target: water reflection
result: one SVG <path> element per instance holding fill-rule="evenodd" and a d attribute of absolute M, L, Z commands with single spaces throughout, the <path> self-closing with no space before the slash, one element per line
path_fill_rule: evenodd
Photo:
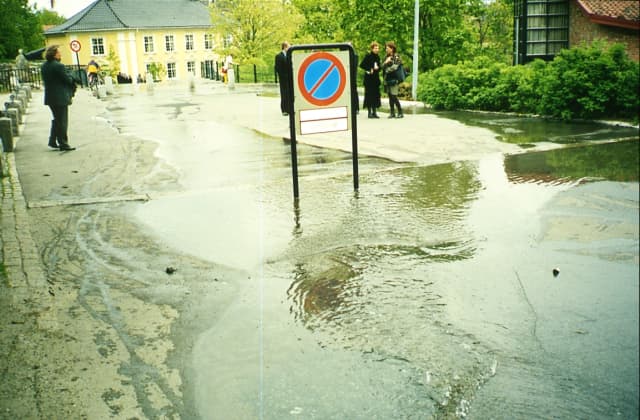
<path fill-rule="evenodd" d="M 455 111 L 457 112 L 437 112 L 438 115 L 460 121 L 468 125 L 488 128 L 499 135 L 498 139 L 504 142 L 523 145 L 545 142 L 550 142 L 564 144 L 572 144 L 584 142 L 615 140 L 630 138 L 638 139 L 639 132 L 637 127 L 609 125 L 595 122 L 570 122 L 530 117 L 521 117 L 498 114 Z"/>
<path fill-rule="evenodd" d="M 621 142 L 590 145 L 516 155 L 506 157 L 504 164 L 508 179 L 512 182 L 534 182 L 553 183 L 574 182 L 579 179 L 594 178 L 620 182 L 634 182 L 639 180 L 639 144 L 637 140 L 630 140 Z"/>
<path fill-rule="evenodd" d="M 301 214 L 310 214 L 309 228 L 295 238 L 288 251 L 296 262 L 293 269 L 292 282 L 287 292 L 291 312 L 297 320 L 310 329 L 344 326 L 363 321 L 371 311 L 386 314 L 412 298 L 428 306 L 436 300 L 428 277 L 415 271 L 434 264 L 446 264 L 473 258 L 476 247 L 466 228 L 465 218 L 481 187 L 477 177 L 477 165 L 468 161 L 424 167 L 411 166 L 367 174 L 363 180 L 366 190 L 351 198 L 345 193 L 337 195 L 345 200 L 344 207 L 337 201 L 327 202 L 325 197 L 333 197 L 334 193 L 314 191 L 308 195 L 302 203 L 303 208 L 294 207 L 296 223 L 300 224 Z M 329 215 L 342 207 L 339 220 Z M 297 232 L 303 232 L 298 225 Z"/>
<path fill-rule="evenodd" d="M 589 417 L 591 396 L 605 388 L 597 380 L 568 393 L 562 384 L 575 379 L 565 366 L 575 359 L 599 374 L 597 359 L 563 353 L 568 342 L 581 349 L 609 341 L 594 338 L 605 331 L 620 332 L 606 323 L 592 334 L 558 336 L 554 327 L 577 322 L 566 308 L 598 318 L 589 311 L 604 307 L 597 286 L 609 278 L 636 285 L 637 271 L 637 236 L 633 236 L 635 264 L 620 275 L 617 266 L 584 256 L 583 249 L 560 244 L 570 253 L 539 241 L 540 226 L 550 226 L 546 236 L 573 245 L 575 231 L 584 232 L 584 223 L 575 225 L 576 204 L 586 192 L 558 182 L 578 177 L 638 180 L 637 142 L 624 145 L 597 145 L 473 162 L 457 162 L 425 167 L 395 164 L 372 158 L 360 159 L 361 189 L 353 194 L 351 154 L 299 145 L 301 200 L 292 200 L 289 146 L 280 140 L 256 136 L 254 132 L 212 119 L 206 97 L 192 99 L 198 106 L 177 106 L 192 102 L 180 98 L 150 103 L 137 97 L 110 112 L 122 131 L 158 142 L 163 163 L 180 173 L 180 194 L 156 197 L 138 209 L 139 219 L 175 248 L 244 273 L 228 282 L 241 291 L 234 299 L 206 307 L 199 316 L 209 329 L 194 348 L 195 396 L 202 417 L 236 415 L 246 418 L 285 418 L 294 414 L 307 418 L 430 418 L 461 418 L 470 402 L 494 416 L 496 406 L 519 417 Z M 474 114 L 475 124 L 487 124 L 515 142 L 597 140 L 618 136 L 599 125 L 581 126 Z M 619 202 L 637 212 L 637 200 L 606 200 L 606 211 Z M 558 342 L 554 358 L 539 350 L 542 339 L 548 346 Z M 563 273 L 559 279 L 547 278 L 558 260 Z M 517 410 L 530 394 L 538 394 L 536 403 Z M 610 308 L 638 309 L 611 299 Z M 555 215 L 550 224 L 540 220 L 544 210 Z M 489 377 L 493 386 L 478 394 Z M 595 230 L 602 232 L 599 213 Z"/>

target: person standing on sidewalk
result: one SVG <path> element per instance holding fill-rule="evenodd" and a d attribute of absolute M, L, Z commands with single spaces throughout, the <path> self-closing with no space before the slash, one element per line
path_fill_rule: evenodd
<path fill-rule="evenodd" d="M 400 81 L 398 79 L 396 75 L 396 70 L 402 65 L 402 61 L 396 50 L 396 46 L 393 41 L 389 41 L 385 44 L 386 56 L 382 66 L 383 69 L 385 89 L 389 97 L 390 113 L 389 118 L 403 118 L 403 114 L 400 103 L 398 98 Z M 394 106 L 397 107 L 398 113 L 394 113 Z"/>
<path fill-rule="evenodd" d="M 379 44 L 375 41 L 370 44 L 370 52 L 366 54 L 359 66 L 359 67 L 365 71 L 363 85 L 364 83 L 364 100 L 363 105 L 368 111 L 368 118 L 379 118 L 377 114 L 377 108 L 381 107 L 380 80 L 380 75 L 381 63 L 379 55 Z"/>
<path fill-rule="evenodd" d="M 58 45 L 52 45 L 47 48 L 45 55 L 46 61 L 41 67 L 42 80 L 44 84 L 44 104 L 50 107 L 53 117 L 48 145 L 53 148 L 58 148 L 63 151 L 76 150 L 68 144 L 68 107 L 71 103 L 76 89 L 76 81 L 61 62 L 61 53 Z"/>
<path fill-rule="evenodd" d="M 281 51 L 275 57 L 275 62 L 274 69 L 277 74 L 279 83 L 281 101 L 280 104 L 281 111 L 283 116 L 287 116 L 292 111 L 289 110 L 290 100 L 290 89 L 289 87 L 290 83 L 289 70 L 287 64 L 287 51 L 291 45 L 285 40 L 281 45 Z"/>

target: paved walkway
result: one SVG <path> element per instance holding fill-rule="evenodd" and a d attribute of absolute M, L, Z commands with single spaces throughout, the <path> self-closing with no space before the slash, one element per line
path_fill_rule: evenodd
<path fill-rule="evenodd" d="M 0 260 L 4 266 L 6 278 L 6 286 L 13 289 L 13 302 L 19 302 L 25 299 L 30 300 L 45 292 L 46 280 L 35 244 L 30 233 L 26 204 L 17 170 L 14 153 L 4 153 L 3 160 L 3 171 L 8 175 L 0 178 L 2 185 L 1 192 L 0 223 Z M 19 135 L 13 139 L 16 144 L 21 141 L 20 134 L 29 120 L 29 115 L 32 111 L 33 101 L 31 101 L 19 127 Z M 1 94 L 0 103 L 4 108 L 4 103 L 9 101 L 9 94 Z"/>

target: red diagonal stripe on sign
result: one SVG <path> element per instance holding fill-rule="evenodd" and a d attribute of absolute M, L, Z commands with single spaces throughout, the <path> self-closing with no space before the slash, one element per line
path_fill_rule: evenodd
<path fill-rule="evenodd" d="M 335 63 L 332 62 L 330 66 L 328 68 L 319 79 L 313 87 L 309 90 L 309 95 L 313 95 L 315 91 L 319 88 L 322 83 L 336 66 Z"/>

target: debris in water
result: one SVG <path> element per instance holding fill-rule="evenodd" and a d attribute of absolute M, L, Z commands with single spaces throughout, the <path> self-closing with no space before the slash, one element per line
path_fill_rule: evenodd
<path fill-rule="evenodd" d="M 170 275 L 175 273 L 177 270 L 178 269 L 170 266 L 165 269 L 165 272 Z"/>
<path fill-rule="evenodd" d="M 554 268 L 552 271 L 554 277 L 557 277 L 558 276 L 560 272 L 558 268 Z"/>

